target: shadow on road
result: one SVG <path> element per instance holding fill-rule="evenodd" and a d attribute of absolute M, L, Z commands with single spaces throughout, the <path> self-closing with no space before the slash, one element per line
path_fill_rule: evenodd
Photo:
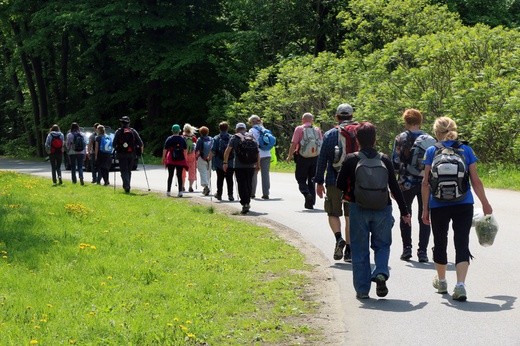
<path fill-rule="evenodd" d="M 473 301 L 460 302 L 452 300 L 450 296 L 445 295 L 446 302 L 442 303 L 449 307 L 455 308 L 459 310 L 473 312 L 498 312 L 512 310 L 517 297 L 500 295 L 495 296 L 485 297 L 488 299 L 502 301 L 504 302 L 501 304 L 497 304 L 485 302 L 471 302 Z"/>
<path fill-rule="evenodd" d="M 394 312 L 410 312 L 422 309 L 429 303 L 423 302 L 414 305 L 409 301 L 405 300 L 393 299 L 368 299 L 366 300 L 362 300 L 362 305 L 359 307 L 365 309 L 376 310 Z"/>

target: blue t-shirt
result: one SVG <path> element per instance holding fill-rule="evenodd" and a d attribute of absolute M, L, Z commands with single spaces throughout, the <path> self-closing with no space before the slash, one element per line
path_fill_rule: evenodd
<path fill-rule="evenodd" d="M 455 202 L 445 202 L 436 200 L 430 193 L 429 204 L 429 208 L 436 208 L 464 204 L 474 204 L 474 200 L 473 195 L 471 191 L 471 185 L 469 185 L 469 189 L 464 198 L 465 199 Z M 464 155 L 466 164 L 469 171 L 469 166 L 474 163 L 478 160 L 471 147 L 466 145 L 462 144 L 460 148 L 464 150 Z M 423 162 L 426 165 L 431 167 L 434 157 L 435 152 L 437 148 L 435 146 L 431 146 L 426 150 L 425 155 Z M 452 147 L 456 141 L 450 140 L 446 141 L 440 142 L 446 147 Z"/>

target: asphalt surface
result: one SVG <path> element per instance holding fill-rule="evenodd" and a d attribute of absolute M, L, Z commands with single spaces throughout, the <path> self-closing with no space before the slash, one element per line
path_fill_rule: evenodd
<path fill-rule="evenodd" d="M 334 242 L 323 208 L 323 200 L 318 199 L 315 210 L 307 210 L 303 208 L 304 201 L 292 174 L 271 173 L 271 191 L 269 200 L 261 200 L 260 181 L 258 185 L 257 198 L 251 202 L 251 211 L 244 219 L 262 216 L 284 225 L 300 233 L 303 239 L 317 248 L 330 262 L 330 267 L 339 289 L 345 319 L 343 329 L 345 345 L 408 345 L 413 344 L 436 345 L 520 345 L 520 312 L 517 308 L 516 301 L 520 292 L 520 274 L 516 271 L 520 267 L 519 192 L 491 189 L 486 190 L 500 228 L 494 243 L 490 248 L 480 246 L 473 228 L 470 239 L 470 249 L 474 257 L 470 267 L 466 282 L 468 302 L 454 302 L 449 294 L 437 294 L 431 283 L 435 272 L 433 263 L 419 263 L 415 255 L 418 236 L 417 210 L 414 210 L 412 238 L 414 246 L 412 259 L 407 263 L 399 259 L 402 249 L 398 221 L 397 207 L 394 202 L 394 215 L 396 222 L 393 228 L 393 244 L 391 248 L 390 263 L 389 293 L 385 298 L 377 299 L 374 284 L 370 293 L 371 299 L 361 301 L 356 299 L 352 283 L 351 265 L 342 261 L 334 261 L 332 257 Z M 164 167 L 147 165 L 145 171 L 141 162 L 138 171 L 133 172 L 131 187 L 165 194 L 167 173 Z M 34 162 L 0 159 L 0 168 L 49 177 L 50 164 L 46 162 Z M 450 294 L 456 282 L 453 244 L 450 232 L 448 257 L 450 262 L 447 275 Z M 225 197 L 222 202 L 201 195 L 202 189 L 199 185 L 195 193 L 186 193 L 184 198 L 208 198 L 214 203 L 227 203 L 231 208 L 241 209 L 238 202 L 229 203 Z M 121 180 L 117 171 L 116 180 L 117 192 L 122 193 Z M 85 181 L 90 182 L 91 173 L 85 173 Z M 70 172 L 64 172 L 64 179 L 70 179 Z M 214 188 L 216 175 L 212 173 L 212 184 Z M 173 185 L 172 194 L 176 196 L 177 188 Z M 114 173 L 110 172 L 110 179 L 113 184 Z M 475 207 L 481 207 L 477 199 Z M 432 255 L 430 249 L 428 253 L 430 260 Z M 430 239 L 430 248 L 434 242 Z"/>

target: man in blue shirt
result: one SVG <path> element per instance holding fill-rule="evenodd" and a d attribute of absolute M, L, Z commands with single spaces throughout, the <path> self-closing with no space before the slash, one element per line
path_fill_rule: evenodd
<path fill-rule="evenodd" d="M 339 159 L 336 147 L 338 147 L 338 135 L 339 127 L 335 127 L 325 133 L 320 153 L 318 157 L 316 173 L 314 180 L 317 184 L 316 188 L 316 192 L 319 198 L 323 198 L 325 193 L 324 209 L 327 212 L 329 225 L 336 239 L 336 242 L 333 259 L 338 260 L 344 259 L 345 262 L 351 262 L 349 215 L 348 203 L 343 201 L 343 192 L 336 187 L 337 171 L 333 166 Z M 353 109 L 351 105 L 345 103 L 339 105 L 336 111 L 335 117 L 340 126 L 355 124 L 353 117 Z M 340 217 L 345 215 L 345 227 L 344 225 L 345 239 L 341 234 L 341 222 Z M 343 248 L 345 251 L 343 255 Z"/>

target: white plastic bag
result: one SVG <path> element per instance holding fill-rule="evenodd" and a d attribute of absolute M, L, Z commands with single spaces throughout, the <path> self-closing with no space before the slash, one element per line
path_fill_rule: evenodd
<path fill-rule="evenodd" d="M 474 208 L 474 212 L 472 222 L 472 227 L 475 227 L 477 222 L 483 220 L 485 215 L 484 214 L 483 210 L 480 208 Z"/>
<path fill-rule="evenodd" d="M 494 241 L 496 235 L 498 231 L 498 224 L 496 220 L 493 215 L 482 215 L 476 219 L 474 215 L 475 228 L 480 245 L 487 247 L 492 245 Z"/>

